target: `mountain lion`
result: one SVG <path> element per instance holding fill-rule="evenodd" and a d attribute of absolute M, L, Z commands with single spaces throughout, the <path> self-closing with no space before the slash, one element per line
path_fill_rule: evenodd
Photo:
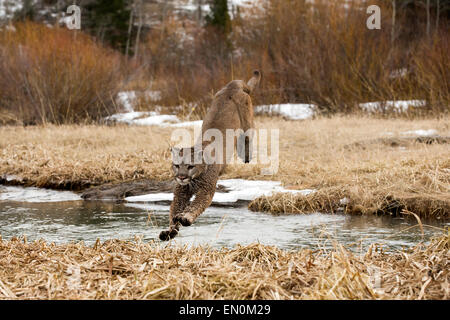
<path fill-rule="evenodd" d="M 190 226 L 196 219 L 211 203 L 216 189 L 216 185 L 219 175 L 224 170 L 229 158 L 226 152 L 226 144 L 223 144 L 223 156 L 227 157 L 218 163 L 208 164 L 212 162 L 205 161 L 207 156 L 205 149 L 209 143 L 201 142 L 197 147 L 179 148 L 172 148 L 173 159 L 179 159 L 174 161 L 172 167 L 176 184 L 173 201 L 170 208 L 169 222 L 169 229 L 161 232 L 159 238 L 164 241 L 174 238 L 178 233 L 180 226 Z M 241 129 L 245 132 L 250 132 L 254 128 L 253 109 L 250 95 L 260 81 L 261 75 L 259 71 L 253 71 L 253 77 L 246 83 L 241 80 L 234 80 L 229 83 L 216 94 L 203 122 L 202 129 L 202 135 L 209 129 L 215 129 L 220 131 L 225 138 L 227 129 Z M 238 151 L 238 155 L 242 157 L 246 163 L 250 162 L 252 134 L 245 136 L 245 151 Z M 195 196 L 191 203 L 191 196 Z"/>

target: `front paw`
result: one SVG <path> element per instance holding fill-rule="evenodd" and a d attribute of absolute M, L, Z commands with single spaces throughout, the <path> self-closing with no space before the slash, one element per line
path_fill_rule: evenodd
<path fill-rule="evenodd" d="M 183 226 L 188 226 L 192 225 L 193 221 L 194 221 L 193 217 L 188 214 L 183 214 L 185 215 L 179 215 L 174 218 L 174 221 L 181 224 Z"/>
<path fill-rule="evenodd" d="M 175 229 L 171 229 L 163 231 L 159 234 L 159 239 L 162 241 L 167 241 L 174 238 L 178 233 L 179 232 Z"/>

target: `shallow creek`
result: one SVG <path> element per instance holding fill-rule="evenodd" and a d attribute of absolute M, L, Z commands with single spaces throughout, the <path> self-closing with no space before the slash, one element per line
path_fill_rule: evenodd
<path fill-rule="evenodd" d="M 286 249 L 310 248 L 317 249 L 322 247 L 331 248 L 336 241 L 358 252 L 364 252 L 371 243 L 380 243 L 386 251 L 411 246 L 422 241 L 422 235 L 415 219 L 395 218 L 383 216 L 349 216 L 337 214 L 320 214 L 274 216 L 264 213 L 251 212 L 245 207 L 210 207 L 198 219 L 193 226 L 182 228 L 179 235 L 172 243 L 182 245 L 209 245 L 216 248 L 229 247 L 257 242 Z M 74 194 L 42 189 L 0 186 L 0 235 L 5 239 L 26 235 L 28 240 L 44 239 L 49 242 L 62 243 L 74 241 L 83 241 L 87 244 L 92 244 L 98 239 L 102 241 L 115 238 L 122 239 L 132 239 L 137 235 L 145 241 L 157 241 L 159 232 L 168 226 L 169 206 L 149 203 L 121 203 L 94 201 L 82 201 Z M 425 227 L 423 241 L 428 241 L 430 237 L 440 232 L 437 228 L 443 228 L 450 225 L 448 222 L 428 221 L 423 223 L 433 227 Z"/>

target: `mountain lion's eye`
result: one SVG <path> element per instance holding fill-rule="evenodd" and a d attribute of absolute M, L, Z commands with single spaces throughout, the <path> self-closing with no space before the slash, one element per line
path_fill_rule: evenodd
<path fill-rule="evenodd" d="M 178 169 L 179 167 L 179 165 L 175 164 L 174 163 L 174 167 Z"/>
<path fill-rule="evenodd" d="M 191 170 L 195 167 L 191 165 L 189 167 L 188 165 L 188 170 Z"/>

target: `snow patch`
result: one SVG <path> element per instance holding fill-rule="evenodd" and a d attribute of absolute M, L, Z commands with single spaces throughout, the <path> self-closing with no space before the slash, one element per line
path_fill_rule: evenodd
<path fill-rule="evenodd" d="M 255 114 L 270 114 L 279 115 L 291 120 L 303 120 L 312 118 L 316 114 L 317 106 L 310 104 L 293 104 L 290 103 L 286 104 L 281 104 L 263 105 L 255 107 Z"/>
<path fill-rule="evenodd" d="M 175 122 L 179 122 L 179 120 L 177 116 L 173 115 L 152 115 L 147 117 L 138 119 L 134 119 L 132 120 L 132 124 L 148 126 L 153 125 L 158 125 L 163 126 L 174 123 Z"/>
<path fill-rule="evenodd" d="M 171 127 L 178 127 L 201 126 L 203 121 L 191 121 L 181 122 L 176 115 L 162 115 L 157 112 L 153 111 L 149 112 L 136 112 L 132 112 L 120 113 L 109 116 L 105 118 L 106 121 L 110 121 L 122 123 L 126 123 L 130 125 L 152 126 Z"/>
<path fill-rule="evenodd" d="M 303 195 L 307 195 L 316 191 L 312 189 L 296 190 L 289 190 L 281 186 L 281 182 L 277 181 L 256 181 L 240 179 L 230 179 L 226 180 L 219 180 L 217 185 L 222 185 L 230 191 L 226 193 L 220 192 L 216 192 L 213 198 L 212 202 L 218 204 L 235 203 L 240 200 L 247 201 L 251 201 L 261 196 L 269 196 L 275 193 L 290 193 L 295 195 L 299 194 Z M 169 201 L 173 201 L 173 193 L 156 193 L 154 194 L 150 194 L 125 198 L 126 201 L 131 202 L 146 202 Z"/>
<path fill-rule="evenodd" d="M 437 130 L 433 129 L 423 130 L 424 129 L 421 129 L 417 130 L 413 130 L 409 131 L 401 132 L 402 135 L 410 135 L 421 136 L 426 137 L 433 136 L 437 135 Z"/>
<path fill-rule="evenodd" d="M 6 180 L 7 182 L 16 181 L 22 181 L 22 178 L 18 176 L 14 175 L 9 175 L 7 174 L 2 177 L 2 178 Z"/>
<path fill-rule="evenodd" d="M 134 106 L 136 105 L 137 97 L 136 91 L 123 91 L 118 93 L 117 98 L 118 103 L 126 112 L 114 114 L 103 119 L 106 121 L 125 123 L 132 125 L 151 126 L 153 125 L 165 127 L 185 127 L 202 125 L 202 121 L 193 121 L 181 122 L 179 118 L 175 115 L 160 114 L 160 111 L 165 108 L 162 106 L 155 106 L 155 111 L 144 111 L 140 112 L 134 111 Z M 161 91 L 147 90 L 143 94 L 148 100 L 157 101 L 161 99 Z M 182 105 L 170 108 L 173 109 L 183 109 Z M 192 103 L 187 106 L 192 109 L 196 106 Z"/>
<path fill-rule="evenodd" d="M 126 197 L 125 200 L 129 202 L 147 202 L 168 201 L 172 201 L 173 199 L 173 193 L 153 193 L 155 194 L 151 194 L 136 196 Z"/>
<path fill-rule="evenodd" d="M 122 91 L 117 94 L 117 101 L 119 105 L 123 107 L 123 108 L 126 112 L 130 112 L 134 111 L 134 107 L 136 104 L 137 99 L 138 95 L 137 95 L 136 91 Z M 143 97 L 151 101 L 157 101 L 161 100 L 161 91 L 153 90 L 147 90 L 142 93 Z"/>
<path fill-rule="evenodd" d="M 128 123 L 130 124 L 135 120 L 141 118 L 145 116 L 151 116 L 159 114 L 155 112 L 136 112 L 132 111 L 130 112 L 120 113 L 114 114 L 105 118 L 105 120 L 120 122 Z"/>
<path fill-rule="evenodd" d="M 397 101 L 382 101 L 365 103 L 359 104 L 360 108 L 361 108 L 368 112 L 374 112 L 386 110 L 392 110 L 396 112 L 405 112 L 411 107 L 415 108 L 419 107 L 423 107 L 427 104 L 425 100 L 401 100 Z"/>

